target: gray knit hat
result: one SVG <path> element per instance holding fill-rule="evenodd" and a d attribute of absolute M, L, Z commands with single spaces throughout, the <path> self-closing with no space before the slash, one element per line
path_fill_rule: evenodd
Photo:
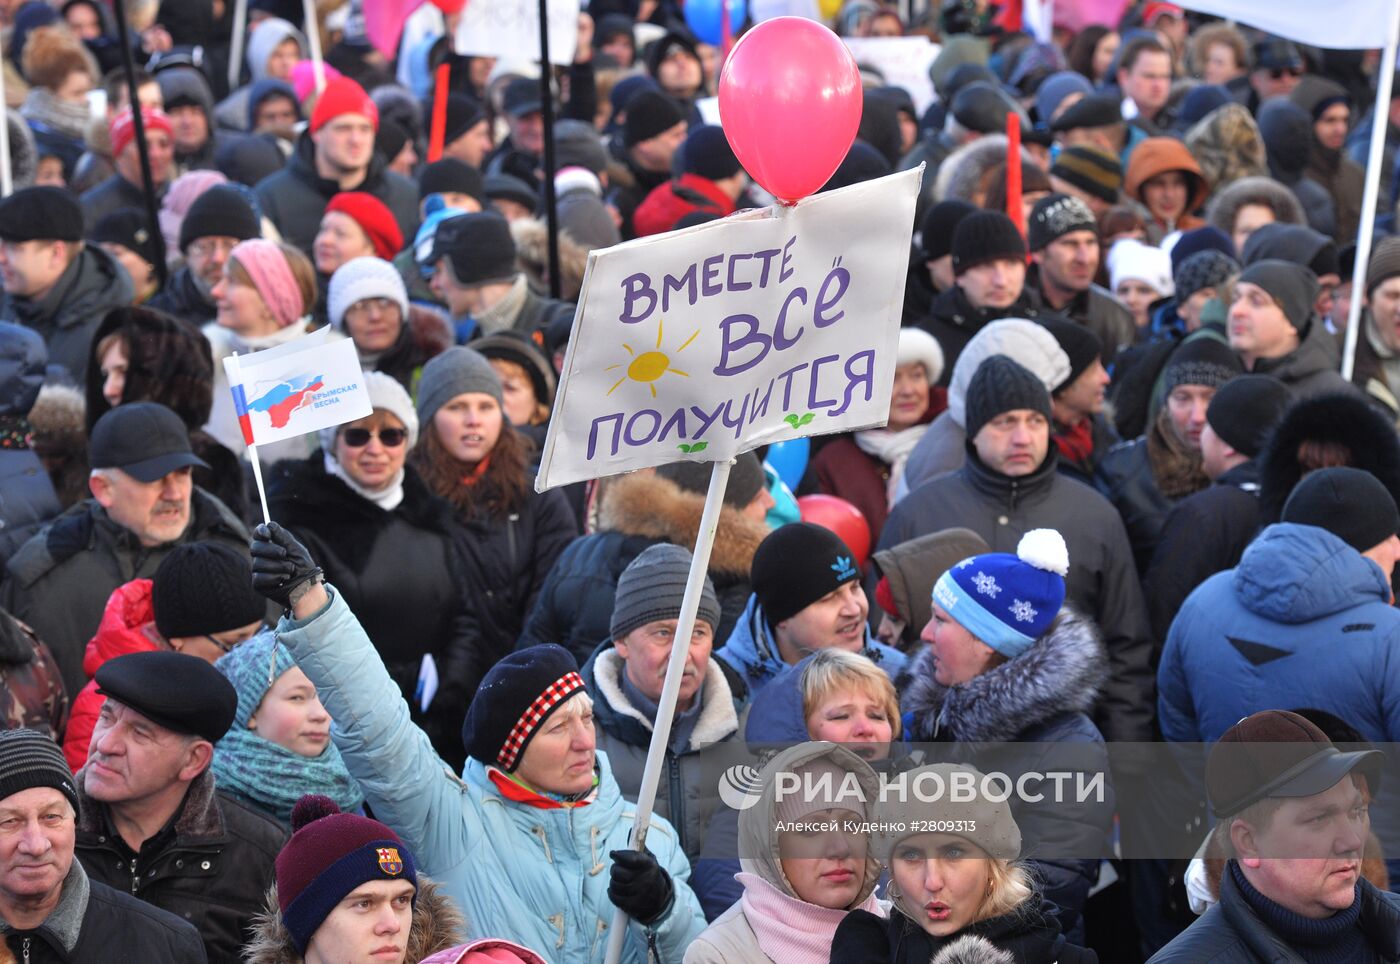
<path fill-rule="evenodd" d="M 503 407 L 503 392 L 499 378 L 487 359 L 478 352 L 462 346 L 454 346 L 433 358 L 423 367 L 419 385 L 417 407 L 420 424 L 426 426 L 431 422 L 437 410 L 456 396 L 467 393 L 481 393 L 490 395 Z"/>
<path fill-rule="evenodd" d="M 628 565 L 618 580 L 610 629 L 611 638 L 615 640 L 623 638 L 634 629 L 659 620 L 675 619 L 679 617 L 692 557 L 689 551 L 678 545 L 663 543 L 648 547 Z M 708 622 L 713 631 L 719 627 L 721 609 L 711 580 L 706 576 L 696 618 Z"/>
<path fill-rule="evenodd" d="M 1175 270 L 1173 280 L 1177 302 L 1182 303 L 1197 292 L 1208 287 L 1220 288 L 1241 268 L 1236 260 L 1223 252 L 1213 249 L 1206 249 L 1194 253 L 1182 260 Z"/>
<path fill-rule="evenodd" d="M 968 387 L 965 405 L 965 425 L 967 437 L 973 439 L 985 424 L 1004 412 L 1026 409 L 1041 412 L 1048 421 L 1051 417 L 1051 404 L 1049 394 L 1041 380 L 1030 371 L 1004 355 L 992 355 L 979 366 Z"/>
<path fill-rule="evenodd" d="M 1251 283 L 1264 290 L 1279 305 L 1290 324 L 1302 334 L 1309 322 L 1319 290 L 1319 282 L 1313 271 L 1305 266 L 1277 259 L 1264 259 L 1249 265 L 1237 279 L 1237 283 Z"/>
<path fill-rule="evenodd" d="M 70 801 L 76 815 L 80 808 L 74 777 L 60 749 L 53 740 L 32 729 L 0 730 L 0 801 L 30 788 L 48 787 L 59 791 Z"/>
<path fill-rule="evenodd" d="M 724 504 L 737 509 L 747 507 L 767 484 L 761 462 L 753 452 L 745 452 L 735 457 L 723 500 Z M 684 491 L 704 496 L 707 492 L 712 471 L 712 463 L 682 461 L 661 466 L 656 469 L 657 475 L 672 482 Z"/>
<path fill-rule="evenodd" d="M 1372 253 L 1365 276 L 1365 294 L 1369 298 L 1377 286 L 1392 277 L 1400 276 L 1400 237 L 1392 236 L 1378 241 Z M 1349 280 L 1350 275 L 1342 280 Z"/>

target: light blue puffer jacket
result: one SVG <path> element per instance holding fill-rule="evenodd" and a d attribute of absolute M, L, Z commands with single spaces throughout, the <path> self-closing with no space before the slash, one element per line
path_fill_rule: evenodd
<path fill-rule="evenodd" d="M 420 870 L 441 884 L 465 914 L 471 936 L 505 937 L 531 948 L 556 964 L 603 962 L 615 908 L 607 896 L 610 874 L 609 850 L 626 848 L 636 808 L 622 799 L 605 754 L 597 753 L 599 784 L 595 801 L 568 809 L 541 809 L 506 800 L 491 781 L 485 765 L 471 758 L 459 780 L 433 751 L 427 737 L 411 723 L 408 709 L 360 625 L 341 597 L 328 586 L 333 602 L 308 620 L 282 619 L 278 636 L 313 683 L 334 720 L 332 735 L 349 771 L 359 782 L 376 817 L 400 835 Z M 690 867 L 670 823 L 653 816 L 647 846 L 675 883 L 673 910 L 649 931 L 632 921 L 622 960 L 634 964 L 645 962 L 648 942 L 654 942 L 662 962 L 680 961 L 686 948 L 707 925 L 688 883 Z"/>

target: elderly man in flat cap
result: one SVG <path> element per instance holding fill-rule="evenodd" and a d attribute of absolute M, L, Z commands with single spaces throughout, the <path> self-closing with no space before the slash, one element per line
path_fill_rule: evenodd
<path fill-rule="evenodd" d="M 241 946 L 251 935 L 252 918 L 262 909 L 264 891 L 274 874 L 274 860 L 288 836 L 280 826 L 237 802 L 218 794 L 210 767 L 214 746 L 233 722 L 238 698 L 230 682 L 207 661 L 178 652 L 152 651 L 117 656 L 97 670 L 98 693 L 106 697 L 93 732 L 86 766 L 77 775 L 80 815 L 77 826 L 77 850 L 86 872 L 94 878 L 193 922 L 201 935 L 210 963 L 238 964 Z"/>
<path fill-rule="evenodd" d="M 74 859 L 74 837 L 79 801 L 75 782 L 56 743 L 32 729 L 0 730 L 0 937 L 13 960 L 42 964 L 73 961 L 148 962 L 155 964 L 193 964 L 207 959 L 196 929 L 175 916 L 89 878 L 82 865 Z"/>

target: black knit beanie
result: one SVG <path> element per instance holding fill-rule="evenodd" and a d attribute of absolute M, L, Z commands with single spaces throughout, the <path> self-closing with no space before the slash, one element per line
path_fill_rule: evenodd
<path fill-rule="evenodd" d="M 629 147 L 657 136 L 685 120 L 679 107 L 673 99 L 657 90 L 645 89 L 634 95 L 625 105 L 626 117 L 624 128 L 624 146 Z"/>
<path fill-rule="evenodd" d="M 798 522 L 781 526 L 767 536 L 755 552 L 751 568 L 751 582 L 754 594 L 771 627 L 797 614 L 808 606 L 861 575 L 852 552 L 836 534 L 826 528 L 810 523 Z"/>
<path fill-rule="evenodd" d="M 1010 218 L 1000 211 L 980 210 L 961 219 L 953 233 L 952 252 L 954 275 L 960 275 L 972 267 L 997 259 L 1025 260 L 1027 253 L 1026 243 Z"/>
<path fill-rule="evenodd" d="M 1284 505 L 1281 522 L 1316 526 L 1329 531 L 1360 552 L 1365 552 L 1400 532 L 1400 513 L 1392 496 L 1379 479 L 1364 470 L 1348 467 L 1335 467 L 1318 470 L 1308 474 L 1297 484 Z"/>
<path fill-rule="evenodd" d="M 724 504 L 741 510 L 752 502 L 766 482 L 761 462 L 753 452 L 747 452 L 736 456 L 724 495 Z M 709 462 L 675 462 L 656 468 L 656 475 L 669 480 L 685 491 L 704 496 L 707 492 L 712 469 Z"/>
<path fill-rule="evenodd" d="M 738 173 L 742 168 L 721 128 L 713 125 L 702 125 L 690 131 L 682 147 L 682 167 L 684 171 L 714 181 L 726 179 Z"/>
<path fill-rule="evenodd" d="M 1072 196 L 1057 193 L 1050 194 L 1036 202 L 1031 212 L 1028 227 L 1028 245 L 1031 251 L 1040 251 L 1059 238 L 1068 233 L 1086 230 L 1098 234 L 1097 222 L 1092 212 L 1084 202 Z"/>
<path fill-rule="evenodd" d="M 0 731 L 0 800 L 31 788 L 46 787 L 58 790 L 71 804 L 76 815 L 80 808 L 74 777 L 65 760 L 62 752 L 54 741 L 35 730 L 21 728 Z"/>
<path fill-rule="evenodd" d="M 1278 259 L 1264 259 L 1251 264 L 1240 275 L 1236 282 L 1254 284 L 1265 291 L 1279 305 L 1290 324 L 1302 335 L 1305 331 L 1311 317 L 1319 289 L 1318 277 L 1307 267 Z"/>
<path fill-rule="evenodd" d="M 1215 337 L 1204 336 L 1186 340 L 1169 357 L 1163 370 L 1164 393 L 1169 393 L 1179 385 L 1195 385 L 1218 389 L 1231 379 L 1243 373 L 1243 366 L 1235 352 L 1226 344 Z"/>
<path fill-rule="evenodd" d="M 1205 249 L 1192 254 L 1180 262 L 1174 269 L 1173 280 L 1177 302 L 1182 303 L 1199 291 L 1208 287 L 1220 288 L 1235 274 L 1239 272 L 1240 266 L 1236 260 L 1225 253 L 1214 249 Z"/>
<path fill-rule="evenodd" d="M 1070 385 L 1102 355 L 1103 349 L 1101 339 L 1091 330 L 1083 325 L 1064 317 L 1052 315 L 1046 315 L 1034 320 L 1049 331 L 1069 359 L 1071 368 L 1068 376 L 1051 391 L 1056 392 Z"/>
<path fill-rule="evenodd" d="M 193 242 L 203 237 L 220 236 L 245 240 L 261 237 L 261 226 L 255 212 L 238 188 L 226 185 L 215 185 L 202 193 L 191 205 L 181 223 L 179 241 L 180 251 L 185 252 Z"/>
<path fill-rule="evenodd" d="M 447 157 L 426 166 L 419 175 L 418 182 L 420 196 L 426 198 L 429 194 L 446 192 L 465 194 L 475 198 L 484 208 L 487 202 L 484 191 L 483 176 L 479 170 L 456 158 Z"/>
<path fill-rule="evenodd" d="M 499 767 L 508 773 L 514 772 L 534 735 L 553 712 L 575 694 L 585 689 L 576 661 L 570 652 L 557 644 L 543 644 L 512 652 L 498 661 L 479 684 L 463 723 L 463 742 L 468 755 L 485 764 Z"/>
<path fill-rule="evenodd" d="M 972 440 L 987 422 L 1006 412 L 1020 410 L 1040 411 L 1048 421 L 1051 417 L 1050 397 L 1042 381 L 1034 374 L 1005 355 L 991 355 L 980 364 L 969 383 L 965 400 L 965 424 L 967 439 Z"/>
<path fill-rule="evenodd" d="M 195 542 L 177 546 L 162 560 L 153 577 L 152 602 L 157 630 L 167 639 L 203 636 L 240 628 L 263 619 L 266 614 L 266 600 L 253 590 L 250 563 L 241 553 L 224 543 Z"/>
<path fill-rule="evenodd" d="M 100 218 L 88 236 L 89 241 L 95 243 L 114 243 L 130 249 L 150 265 L 154 265 L 158 258 L 155 247 L 154 235 L 149 226 L 149 220 L 145 211 L 128 207 L 116 209 Z"/>
<path fill-rule="evenodd" d="M 1292 400 L 1292 393 L 1283 383 L 1269 375 L 1257 374 L 1243 374 L 1233 378 L 1219 388 L 1209 403 L 1206 420 L 1216 435 L 1229 446 L 1249 459 L 1258 455 L 1270 430 L 1277 423 Z"/>
<path fill-rule="evenodd" d="M 979 210 L 976 206 L 960 199 L 949 199 L 936 204 L 928 210 L 922 223 L 920 243 L 924 259 L 929 262 L 951 254 L 954 231 L 963 219 Z"/>

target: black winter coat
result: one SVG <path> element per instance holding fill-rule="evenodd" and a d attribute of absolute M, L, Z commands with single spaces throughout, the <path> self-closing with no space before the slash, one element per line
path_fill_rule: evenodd
<path fill-rule="evenodd" d="M 216 319 L 217 306 L 201 292 L 188 267 L 183 267 L 170 277 L 165 286 L 150 299 L 146 306 L 164 312 L 200 327 Z"/>
<path fill-rule="evenodd" d="M 70 953 L 65 950 L 63 939 L 45 924 L 29 931 L 8 931 L 4 939 L 15 960 L 29 964 L 82 964 L 99 961 L 109 964 L 199 964 L 208 960 L 197 930 L 178 917 L 114 888 L 89 879 L 89 894 L 77 941 Z"/>
<path fill-rule="evenodd" d="M 685 492 L 671 482 L 654 475 L 636 474 L 609 481 L 600 498 L 598 530 L 571 543 L 552 567 L 520 637 L 517 648 L 551 642 L 567 647 L 582 666 L 589 660 L 599 643 L 610 638 L 610 624 L 618 579 L 629 564 L 649 546 L 666 542 L 693 548 L 704 503 L 703 495 Z M 728 506 L 721 511 L 708 571 L 721 605 L 721 620 L 714 639 L 725 641 L 742 613 L 750 595 L 749 572 L 757 546 L 768 532 L 765 525 L 747 519 Z"/>
<path fill-rule="evenodd" d="M 832 943 L 832 964 L 996 964 L 1012 959 L 1017 964 L 1096 964 L 1098 957 L 1093 951 L 1067 943 L 1052 915 L 1053 906 L 1043 903 L 1037 908 L 1019 908 L 1011 914 L 979 921 L 948 937 L 934 937 L 896 908 L 885 919 L 862 909 L 850 912 L 838 926 Z"/>
<path fill-rule="evenodd" d="M 1159 489 L 1148 454 L 1148 441 L 1144 436 L 1113 447 L 1100 461 L 1094 482 L 1095 486 L 1111 503 L 1122 519 L 1132 550 L 1137 573 L 1142 574 L 1150 562 L 1167 517 L 1174 504 Z"/>
<path fill-rule="evenodd" d="M 440 754 L 449 750 L 446 759 L 465 762 L 459 728 L 467 704 L 483 674 L 480 630 L 469 602 L 469 584 L 464 563 L 452 539 L 452 507 L 432 493 L 410 466 L 405 469 L 403 502 L 388 512 L 351 490 L 342 480 L 326 472 L 321 451 L 304 460 L 279 462 L 270 486 L 269 506 L 273 516 L 296 534 L 355 613 L 412 710 L 415 722 L 425 726 Z M 435 660 L 441 683 L 428 715 L 423 713 L 414 694 L 425 654 Z"/>
<path fill-rule="evenodd" d="M 1004 309 L 973 307 L 960 287 L 956 285 L 939 294 L 934 300 L 928 315 L 911 323 L 935 337 L 943 351 L 946 364 L 937 385 L 947 388 L 957 359 L 970 340 L 990 322 L 1004 318 L 1036 318 L 1041 312 L 1036 297 L 1025 290 L 1018 300 Z"/>
<path fill-rule="evenodd" d="M 203 940 L 210 964 L 240 964 L 240 947 L 252 937 L 253 919 L 262 909 L 266 889 L 274 878 L 274 860 L 289 836 L 281 826 L 252 809 L 216 793 L 213 773 L 207 770 L 191 783 L 182 808 L 168 825 L 142 846 L 140 855 L 133 854 L 112 827 L 106 806 L 85 795 L 82 770 L 76 778 L 81 804 L 76 836 L 76 853 L 91 878 L 169 912 L 195 926 Z"/>

